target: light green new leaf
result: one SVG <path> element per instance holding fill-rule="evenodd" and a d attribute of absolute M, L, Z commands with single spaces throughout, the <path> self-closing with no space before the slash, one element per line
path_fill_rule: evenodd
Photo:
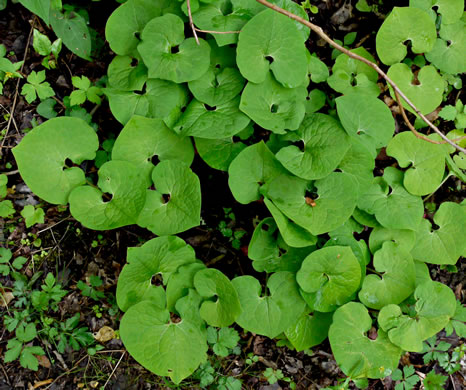
<path fill-rule="evenodd" d="M 263 296 L 261 295 L 262 288 L 258 280 L 253 277 L 248 275 L 235 278 L 232 282 L 238 293 L 241 306 L 243 310 L 236 322 L 247 331 L 273 338 L 277 336 L 284 331 L 295 322 L 296 318 L 302 314 L 305 308 L 305 303 L 302 299 L 299 293 L 299 289 L 293 273 L 283 271 L 272 274 L 267 283 L 267 289 L 269 293 Z"/>
<path fill-rule="evenodd" d="M 238 37 L 237 56 L 238 67 L 243 77 L 254 83 L 263 83 L 268 75 L 270 70 L 278 82 L 288 88 L 300 87 L 304 82 L 307 74 L 307 63 L 306 48 L 300 32 L 293 21 L 287 17 L 271 9 L 267 9 L 254 16 L 242 29 Z"/>
<path fill-rule="evenodd" d="M 285 330 L 285 334 L 287 338 L 295 348 L 298 351 L 303 351 L 321 343 L 327 338 L 329 328 L 332 322 L 332 317 L 333 313 L 324 313 L 316 312 L 312 314 L 309 314 L 305 312 L 297 319 L 298 320 Z"/>
<path fill-rule="evenodd" d="M 152 19 L 168 12 L 178 14 L 180 14 L 179 3 L 171 0 L 128 0 L 117 8 L 110 16 L 106 23 L 105 35 L 112 51 L 119 55 L 138 56 L 136 48 L 140 41 L 140 35 L 147 23 Z"/>
<path fill-rule="evenodd" d="M 66 204 L 70 193 L 72 189 L 85 183 L 84 172 L 76 166 L 68 167 L 64 163 L 68 158 L 75 164 L 79 165 L 85 160 L 93 160 L 98 147 L 98 138 L 94 130 L 81 119 L 70 117 L 60 117 L 51 119 L 36 127 L 24 137 L 20 144 L 12 150 L 22 177 L 26 184 L 36 195 L 50 203 L 57 204 Z"/>
<path fill-rule="evenodd" d="M 109 161 L 102 165 L 98 172 L 98 188 L 92 186 L 86 185 L 78 187 L 72 190 L 69 197 L 70 211 L 73 216 L 87 228 L 97 230 L 107 230 L 136 223 L 139 214 L 143 208 L 146 197 L 146 179 L 141 175 L 137 166 L 125 161 Z"/>
<path fill-rule="evenodd" d="M 179 322 L 171 322 L 169 311 L 153 304 L 149 301 L 142 301 L 129 309 L 122 318 L 120 326 L 120 333 L 122 341 L 132 357 L 147 369 L 160 376 L 169 376 L 173 382 L 178 383 L 193 373 L 200 363 L 206 360 L 208 347 L 205 335 L 196 323 L 184 318 Z"/>
<path fill-rule="evenodd" d="M 117 56 L 110 62 L 107 72 L 109 87 L 122 91 L 126 91 L 141 90 L 147 80 L 147 69 L 142 61 L 138 61 L 136 65 L 132 65 L 133 61 L 133 58 L 129 56 Z"/>
<path fill-rule="evenodd" d="M 155 190 L 147 190 L 146 201 L 137 219 L 137 224 L 148 229 L 158 235 L 166 235 L 175 234 L 187 230 L 200 224 L 201 194 L 199 178 L 192 172 L 188 165 L 178 160 L 166 160 L 159 163 L 152 171 L 152 180 L 155 186 Z"/>
<path fill-rule="evenodd" d="M 167 308 L 173 312 L 178 301 L 189 294 L 189 290 L 194 288 L 194 277 L 197 272 L 206 268 L 204 264 L 200 261 L 196 261 L 180 266 L 176 272 L 171 274 L 166 287 L 166 294 Z"/>
<path fill-rule="evenodd" d="M 305 117 L 298 130 L 282 138 L 303 144 L 301 148 L 293 144 L 289 146 L 281 148 L 275 157 L 282 163 L 284 167 L 297 176 L 305 179 L 312 180 L 320 179 L 326 177 L 336 168 L 343 158 L 350 147 L 349 138 L 338 121 L 328 115 L 322 114 L 313 114 Z"/>
<path fill-rule="evenodd" d="M 36 52 L 40 55 L 45 56 L 49 55 L 51 52 L 51 48 L 52 44 L 50 40 L 47 36 L 47 35 L 41 33 L 36 29 L 34 27 L 33 34 L 33 47 Z M 48 13 L 47 16 L 48 18 Z"/>
<path fill-rule="evenodd" d="M 127 311 L 132 306 L 142 301 L 148 301 L 153 300 L 158 303 L 161 296 L 165 301 L 165 294 L 162 287 L 152 283 L 152 278 L 158 275 L 162 275 L 162 281 L 164 285 L 171 281 L 171 278 L 180 267 L 187 264 L 191 265 L 196 261 L 194 250 L 181 239 L 175 236 L 169 236 L 167 237 L 159 237 L 152 239 L 139 247 L 129 247 L 127 253 L 127 264 L 123 268 L 119 276 L 119 280 L 117 286 L 116 297 L 119 308 L 123 311 Z"/>
<path fill-rule="evenodd" d="M 258 84 L 248 82 L 241 96 L 240 110 L 242 111 L 260 126 L 277 134 L 284 134 L 286 130 L 296 130 L 304 118 L 307 90 L 304 84 L 296 88 L 288 88 L 284 87 L 274 79 L 271 73 L 267 73 L 264 81 Z"/>
<path fill-rule="evenodd" d="M 232 325 L 240 314 L 242 310 L 237 292 L 229 279 L 221 272 L 215 269 L 205 269 L 197 272 L 194 277 L 194 285 L 197 291 L 204 300 L 200 308 L 200 316 L 205 320 L 208 325 L 218 327 L 224 327 Z"/>
<path fill-rule="evenodd" d="M 423 10 L 428 12 L 432 12 L 433 19 L 435 22 L 436 15 L 434 11 L 433 12 L 433 7 L 436 7 L 437 12 L 442 15 L 442 25 L 454 23 L 460 19 L 463 13 L 464 6 L 464 2 L 461 0 L 410 0 L 409 5 Z"/>
<path fill-rule="evenodd" d="M 368 275 L 365 278 L 361 289 L 358 295 L 361 302 L 367 307 L 379 310 L 383 307 L 389 304 L 399 304 L 411 295 L 415 288 L 416 275 L 415 266 L 411 255 L 403 248 L 392 242 L 389 241 L 383 244 L 382 248 L 375 253 L 373 261 L 374 267 L 376 271 L 382 274 L 381 277 L 374 274 Z"/>
<path fill-rule="evenodd" d="M 5 198 L 7 194 L 7 190 L 8 176 L 4 174 L 0 174 L 0 199 Z"/>
<path fill-rule="evenodd" d="M 377 337 L 374 341 L 365 335 L 372 328 L 372 320 L 366 308 L 361 303 L 351 302 L 337 309 L 333 316 L 333 322 L 329 330 L 329 339 L 332 351 L 337 362 L 342 371 L 349 377 L 353 379 L 362 378 L 383 378 L 389 375 L 397 368 L 402 352 L 402 350 L 390 342 L 385 332 L 379 329 Z"/>
<path fill-rule="evenodd" d="M 2 200 L 4 201 L 0 201 L 0 217 L 4 218 L 8 218 L 9 217 L 15 213 L 15 208 L 14 210 L 13 203 L 9 200 Z"/>
<path fill-rule="evenodd" d="M 435 191 L 444 178 L 446 150 L 444 146 L 430 143 L 418 138 L 410 131 L 406 131 L 398 134 L 391 140 L 386 150 L 387 155 L 391 156 L 397 159 L 399 165 L 403 168 L 410 167 L 405 171 L 403 182 L 404 186 L 411 194 L 423 196 Z"/>
<path fill-rule="evenodd" d="M 193 136 L 210 139 L 220 139 L 232 136 L 242 131 L 248 126 L 250 119 L 238 109 L 240 98 L 239 96 L 227 102 L 217 106 L 211 107 L 194 99 L 190 103 L 174 127 L 174 130 L 184 136 Z"/>
<path fill-rule="evenodd" d="M 317 197 L 314 199 L 307 195 L 308 188 L 310 183 L 302 179 L 296 177 L 285 175 L 278 176 L 269 182 L 263 189 L 264 196 L 270 199 L 279 210 L 293 221 L 307 230 L 314 235 L 326 233 L 337 228 L 345 222 L 352 214 L 355 208 L 357 200 L 357 184 L 350 176 L 339 172 L 333 172 L 328 176 L 315 182 L 314 185 L 317 189 Z"/>
<path fill-rule="evenodd" d="M 160 161 L 169 160 L 177 160 L 182 161 L 188 165 L 192 163 L 194 156 L 194 149 L 189 138 L 183 138 L 179 136 L 173 131 L 167 128 L 163 121 L 159 119 L 152 119 L 135 115 L 129 120 L 116 139 L 112 151 L 112 159 L 115 160 L 127 161 L 136 165 L 139 170 L 142 177 L 146 178 L 148 188 L 150 185 L 151 175 L 154 165 L 151 161 L 152 157 L 157 157 Z"/>
<path fill-rule="evenodd" d="M 329 76 L 329 71 L 327 65 L 315 55 L 311 55 L 308 51 L 307 57 L 308 55 L 308 71 L 311 79 L 313 83 L 318 83 L 323 82 L 327 80 Z"/>
<path fill-rule="evenodd" d="M 428 220 L 423 219 L 416 233 L 417 240 L 411 253 L 415 259 L 424 262 L 434 264 L 447 264 L 454 265 L 460 257 L 466 255 L 466 241 L 463 236 L 466 230 L 466 208 L 458 204 L 451 202 L 443 202 L 434 216 L 434 222 L 439 228 L 433 228 Z"/>
<path fill-rule="evenodd" d="M 44 222 L 44 218 L 45 214 L 43 209 L 39 207 L 37 209 L 32 205 L 26 205 L 23 209 L 20 214 L 25 220 L 26 227 L 28 228 L 36 224 L 43 224 Z"/>
<path fill-rule="evenodd" d="M 411 50 L 415 53 L 421 53 L 428 52 L 432 49 L 436 39 L 436 30 L 434 22 L 427 13 L 420 9 L 411 7 L 394 7 L 391 13 L 386 19 L 378 31 L 376 37 L 376 47 L 377 53 L 381 61 L 388 66 L 402 61 L 408 52 L 405 43 L 408 39 L 411 43 Z"/>
<path fill-rule="evenodd" d="M 224 171 L 228 171 L 229 166 L 233 160 L 237 157 L 240 152 L 246 148 L 245 144 L 241 142 L 235 142 L 231 136 L 230 138 L 218 139 L 210 140 L 212 139 L 196 138 L 195 139 L 196 150 L 204 161 L 212 168 Z"/>
<path fill-rule="evenodd" d="M 307 96 L 306 100 L 305 107 L 306 114 L 311 114 L 316 112 L 320 110 L 325 105 L 326 101 L 326 94 L 322 91 L 318 89 L 314 89 L 309 92 L 308 98 Z"/>
<path fill-rule="evenodd" d="M 395 122 L 392 114 L 389 108 L 380 100 L 374 97 L 359 93 L 349 94 L 336 98 L 336 104 L 339 118 L 343 127 L 349 135 L 358 139 L 362 142 L 375 158 L 377 154 L 376 150 L 386 146 L 394 134 L 395 128 Z"/>
<path fill-rule="evenodd" d="M 361 271 L 359 263 L 352 251 L 350 247 L 336 246 L 332 246 L 317 250 L 308 255 L 303 262 L 301 269 L 297 272 L 296 277 L 298 283 L 302 291 L 304 292 L 303 297 L 311 309 L 322 312 L 330 312 L 336 310 L 337 307 L 342 305 L 351 300 L 353 295 L 359 287 L 361 278 Z"/>
<path fill-rule="evenodd" d="M 45 81 L 46 77 L 44 70 L 37 72 L 33 71 L 28 75 L 26 84 L 24 84 L 21 90 L 21 94 L 25 96 L 27 102 L 31 103 L 38 98 L 42 100 L 46 99 L 55 95 L 55 93 L 48 82 Z"/>
<path fill-rule="evenodd" d="M 229 167 L 229 179 L 228 183 L 233 195 L 238 202 L 243 204 L 247 204 L 261 198 L 260 188 L 275 177 L 281 174 L 286 174 L 286 171 L 268 148 L 263 142 L 249 146 L 240 153 L 231 163 Z"/>
<path fill-rule="evenodd" d="M 382 248 L 383 243 L 388 241 L 396 243 L 399 247 L 406 251 L 410 252 L 413 248 L 415 244 L 416 240 L 416 234 L 413 230 L 391 229 L 380 227 L 375 227 L 372 231 L 369 237 L 369 248 L 373 254 Z"/>
<path fill-rule="evenodd" d="M 419 109 L 422 114 L 427 114 L 435 110 L 442 102 L 444 87 L 444 81 L 433 66 L 429 65 L 422 67 L 417 76 L 417 82 L 415 82 L 414 76 L 410 68 L 405 63 L 398 63 L 390 67 L 387 74 L 393 81 L 404 93 L 411 102 Z M 412 112 L 412 108 L 401 98 L 404 108 Z M 392 89 L 390 88 L 391 97 L 396 99 Z"/>
<path fill-rule="evenodd" d="M 358 207 L 367 213 L 375 215 L 376 219 L 382 226 L 392 229 L 400 229 L 417 230 L 423 216 L 424 210 L 422 199 L 407 192 L 403 186 L 403 173 L 395 168 L 391 167 L 387 167 L 384 171 L 384 176 L 374 178 L 373 184 L 364 195 L 362 195 L 358 201 Z"/>
<path fill-rule="evenodd" d="M 449 323 L 450 319 L 454 316 L 456 308 L 456 299 L 454 293 L 449 287 L 438 282 L 431 281 L 427 281 L 416 288 L 414 295 L 416 302 L 414 307 L 415 313 L 414 317 L 403 314 L 399 306 L 395 305 L 389 305 L 384 307 L 379 313 L 378 322 L 382 329 L 387 332 L 390 341 L 404 350 L 412 352 L 421 352 L 423 348 L 422 342 L 440 331 Z"/>
<path fill-rule="evenodd" d="M 173 14 L 167 14 L 152 19 L 144 28 L 141 35 L 141 41 L 137 48 L 148 70 L 148 77 L 172 81 L 176 83 L 181 83 L 198 79 L 208 70 L 210 62 L 210 47 L 206 41 L 199 39 L 199 45 L 194 38 L 184 39 L 184 24 L 181 18 Z"/>
<path fill-rule="evenodd" d="M 446 25 L 442 24 L 440 29 L 439 36 L 436 41 L 432 50 L 426 54 L 426 59 L 432 63 L 437 68 L 443 72 L 454 74 L 462 73 L 466 72 L 466 57 L 464 54 L 466 51 L 466 24 L 461 19 L 455 23 Z"/>

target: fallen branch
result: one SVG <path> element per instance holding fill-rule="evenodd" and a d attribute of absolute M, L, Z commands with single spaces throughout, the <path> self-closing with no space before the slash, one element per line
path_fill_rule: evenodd
<path fill-rule="evenodd" d="M 393 81 L 388 77 L 386 73 L 381 70 L 378 65 L 372 62 L 367 59 L 352 52 L 340 45 L 333 40 L 324 32 L 322 28 L 300 17 L 265 0 L 256 0 L 257 2 L 282 14 L 306 26 L 320 36 L 325 41 L 336 49 L 342 52 L 352 58 L 360 61 L 366 64 L 372 68 L 387 81 L 397 94 L 403 98 L 406 102 L 424 121 L 431 128 L 444 139 L 445 142 L 451 145 L 461 152 L 466 153 L 466 149 L 461 147 L 448 138 L 424 115 L 418 109 L 407 97 Z M 433 140 L 429 140 L 430 143 Z"/>

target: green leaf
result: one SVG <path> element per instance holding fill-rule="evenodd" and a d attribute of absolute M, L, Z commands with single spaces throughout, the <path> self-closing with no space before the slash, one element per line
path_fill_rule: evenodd
<path fill-rule="evenodd" d="M 390 67 L 387 74 L 398 86 L 422 114 L 427 114 L 435 110 L 442 102 L 444 86 L 444 81 L 435 68 L 431 65 L 425 66 L 421 69 L 415 78 L 410 68 L 405 63 L 398 63 Z M 404 108 L 412 112 L 412 108 L 401 98 Z M 393 99 L 396 98 L 391 87 L 390 92 Z"/>
<path fill-rule="evenodd" d="M 309 94 L 307 98 L 306 97 L 305 110 L 306 114 L 311 114 L 320 110 L 325 105 L 326 101 L 326 96 L 324 92 L 318 89 L 314 89 L 309 92 Z"/>
<path fill-rule="evenodd" d="M 130 307 L 142 301 L 158 300 L 163 292 L 163 288 L 152 283 L 153 276 L 158 275 L 162 276 L 164 286 L 170 281 L 172 276 L 181 266 L 195 262 L 195 254 L 193 248 L 185 243 L 183 240 L 175 236 L 153 238 L 140 247 L 132 247 L 128 248 L 127 264 L 120 273 L 119 280 L 117 287 L 116 297 L 119 308 L 123 311 L 127 311 Z"/>
<path fill-rule="evenodd" d="M 38 360 L 36 356 L 34 355 L 45 355 L 45 351 L 40 347 L 34 346 L 30 346 L 32 347 L 25 347 L 22 351 L 20 357 L 20 363 L 22 367 L 36 371 L 38 370 Z"/>
<path fill-rule="evenodd" d="M 407 7 L 394 7 L 391 13 L 386 19 L 378 31 L 376 37 L 376 47 L 377 53 L 381 61 L 387 65 L 392 65 L 403 60 L 408 52 L 405 43 L 408 39 L 411 44 L 411 50 L 415 53 L 422 53 L 429 52 L 432 48 L 436 39 L 436 30 L 434 22 L 427 13 L 417 8 Z"/>
<path fill-rule="evenodd" d="M 22 348 L 22 342 L 15 338 L 9 340 L 7 346 L 7 350 L 4 355 L 4 362 L 7 363 L 11 362 L 17 359 L 20 355 Z"/>
<path fill-rule="evenodd" d="M 349 139 L 338 121 L 328 115 L 322 114 L 313 114 L 306 117 L 297 131 L 283 137 L 284 139 L 293 141 L 302 145 L 301 147 L 295 146 L 295 144 L 281 148 L 275 157 L 282 163 L 284 167 L 297 176 L 305 179 L 312 180 L 320 179 L 329 175 L 338 165 L 350 147 Z"/>
<path fill-rule="evenodd" d="M 86 91 L 78 89 L 79 90 L 74 90 L 70 95 L 70 104 L 73 105 L 79 105 L 83 104 L 86 100 Z"/>
<path fill-rule="evenodd" d="M 43 224 L 44 222 L 44 218 L 45 214 L 43 209 L 39 207 L 39 208 L 36 209 L 33 205 L 26 205 L 23 209 L 20 214 L 25 220 L 26 227 L 28 228 L 36 224 Z"/>
<path fill-rule="evenodd" d="M 12 253 L 11 250 L 3 247 L 1 247 L 0 250 L 0 264 L 4 264 L 9 262 L 12 257 Z"/>
<path fill-rule="evenodd" d="M 109 65 L 107 72 L 108 80 L 110 87 L 120 91 L 126 91 L 141 90 L 147 80 L 147 69 L 142 61 L 137 61 L 137 65 L 132 65 L 134 59 L 129 56 L 115 56 Z"/>
<path fill-rule="evenodd" d="M 160 161 L 171 160 L 178 160 L 190 165 L 194 157 L 194 149 L 189 138 L 183 138 L 178 135 L 167 127 L 162 120 L 146 118 L 135 114 L 126 124 L 115 141 L 112 151 L 112 160 L 126 161 L 134 164 L 140 172 L 140 175 L 147 181 L 147 188 L 151 183 L 151 175 L 154 165 L 150 160 L 156 156 Z"/>
<path fill-rule="evenodd" d="M 194 99 L 190 103 L 181 117 L 174 127 L 174 130 L 185 136 L 193 136 L 210 139 L 220 139 L 232 136 L 242 131 L 248 126 L 250 119 L 239 110 L 240 97 L 239 96 L 229 101 L 215 107 L 211 107 Z"/>
<path fill-rule="evenodd" d="M 433 7 L 436 7 L 436 11 L 442 15 L 442 25 L 454 23 L 460 19 L 463 13 L 464 5 L 463 0 L 410 0 L 409 5 L 423 10 L 429 12 L 433 12 Z"/>
<path fill-rule="evenodd" d="M 180 299 L 188 295 L 190 289 L 194 289 L 194 276 L 199 271 L 206 268 L 203 262 L 196 261 L 183 265 L 181 265 L 175 273 L 171 273 L 167 284 L 166 293 L 167 307 L 172 313 L 175 309 L 175 306 Z M 200 298 L 201 302 L 202 298 Z"/>
<path fill-rule="evenodd" d="M 255 16 L 242 28 L 238 38 L 237 55 L 237 65 L 244 78 L 254 83 L 264 83 L 270 69 L 275 78 L 279 83 L 288 88 L 300 87 L 304 82 L 307 72 L 307 62 L 306 49 L 300 32 L 293 21 L 287 17 L 271 9 L 266 9 Z"/>
<path fill-rule="evenodd" d="M 317 83 L 324 82 L 328 79 L 329 75 L 329 71 L 327 65 L 315 55 L 310 55 L 309 53 L 308 58 L 308 70 L 311 79 L 313 83 Z"/>
<path fill-rule="evenodd" d="M 327 337 L 329 328 L 332 322 L 332 317 L 333 313 L 324 313 L 316 312 L 312 314 L 304 313 L 297 319 L 298 320 L 285 330 L 285 335 L 295 348 L 298 351 L 303 351 L 317 345 L 321 344 Z"/>
<path fill-rule="evenodd" d="M 44 21 L 46 25 L 49 25 L 49 15 L 51 8 L 51 1 L 49 0 L 19 0 L 20 3 L 30 11 L 38 16 Z"/>
<path fill-rule="evenodd" d="M 194 285 L 199 294 L 205 299 L 200 308 L 200 315 L 210 326 L 222 327 L 232 325 L 242 311 L 237 292 L 228 278 L 221 272 L 215 269 L 206 269 L 198 271 L 194 277 Z"/>
<path fill-rule="evenodd" d="M 376 150 L 386 146 L 393 136 L 395 129 L 395 122 L 389 108 L 380 100 L 365 94 L 357 93 L 343 96 L 336 98 L 336 104 L 339 118 L 343 127 L 349 135 L 358 139 L 362 142 L 375 158 L 377 154 Z"/>
<path fill-rule="evenodd" d="M 385 168 L 383 177 L 375 177 L 373 183 L 367 193 L 361 196 L 358 202 L 358 207 L 370 214 L 374 214 L 378 222 L 384 227 L 392 229 L 401 229 L 416 230 L 421 222 L 424 211 L 423 203 L 420 197 L 412 195 L 405 190 L 402 184 L 403 178 L 403 173 L 395 168 L 391 167 Z"/>
<path fill-rule="evenodd" d="M 235 348 L 240 340 L 240 336 L 236 330 L 232 328 L 223 328 L 219 329 L 218 334 L 214 328 L 209 327 L 207 330 L 207 334 L 208 342 L 213 345 L 213 350 L 216 355 L 223 357 L 229 356 L 231 350 Z M 212 341 L 209 338 L 209 330 L 211 335 Z M 215 338 L 212 337 L 215 335 Z"/>
<path fill-rule="evenodd" d="M 146 201 L 141 211 L 137 220 L 137 224 L 148 229 L 158 235 L 164 235 L 175 234 L 187 230 L 200 224 L 201 197 L 200 180 L 185 163 L 177 160 L 166 160 L 159 163 L 152 171 L 152 180 L 155 186 L 155 190 L 147 190 Z"/>
<path fill-rule="evenodd" d="M 55 95 L 55 93 L 48 82 L 45 81 L 46 76 L 44 71 L 34 72 L 36 71 L 31 71 L 27 78 L 27 84 L 24 84 L 20 93 L 25 96 L 27 102 L 31 103 L 37 99 L 37 97 L 42 100 L 46 99 Z"/>
<path fill-rule="evenodd" d="M 16 330 L 16 336 L 18 340 L 24 343 L 30 342 L 31 341 L 37 336 L 37 332 L 36 327 L 34 323 L 29 323 L 25 326 L 20 324 Z"/>
<path fill-rule="evenodd" d="M 425 377 L 422 383 L 425 389 L 426 390 L 443 390 L 448 377 L 443 375 L 437 374 L 432 369 Z"/>
<path fill-rule="evenodd" d="M 418 138 L 411 131 L 407 131 L 398 134 L 391 140 L 386 150 L 387 155 L 391 156 L 397 159 L 399 165 L 403 168 L 409 167 L 405 172 L 403 182 L 405 188 L 413 195 L 426 195 L 435 191 L 442 182 L 445 170 L 445 162 L 446 150 L 443 145 L 438 145 L 427 142 Z"/>
<path fill-rule="evenodd" d="M 311 309 L 321 312 L 329 312 L 334 311 L 337 307 L 342 305 L 351 300 L 353 295 L 359 287 L 361 278 L 361 271 L 359 263 L 352 251 L 350 247 L 336 246 L 332 246 L 314 251 L 304 259 L 302 266 L 296 275 L 297 282 L 304 293 L 303 296 Z"/>
<path fill-rule="evenodd" d="M 5 198 L 7 195 L 7 190 L 8 176 L 4 174 L 0 174 L 0 199 L 3 198 Z"/>
<path fill-rule="evenodd" d="M 360 300 L 366 307 L 379 310 L 383 307 L 389 304 L 399 304 L 411 295 L 415 288 L 416 275 L 415 266 L 412 258 L 408 251 L 392 242 L 385 242 L 380 250 L 375 252 L 373 262 L 375 270 L 382 274 L 379 276 L 372 274 L 366 276 L 358 296 Z"/>
<path fill-rule="evenodd" d="M 410 252 L 414 246 L 416 241 L 416 234 L 413 230 L 391 229 L 380 227 L 375 227 L 372 231 L 369 237 L 369 248 L 373 254 L 382 248 L 383 242 L 393 242 L 405 251 Z"/>
<path fill-rule="evenodd" d="M 150 371 L 161 376 L 170 376 L 171 380 L 177 384 L 192 374 L 199 364 L 206 360 L 207 344 L 205 336 L 197 324 L 185 319 L 179 322 L 171 322 L 169 311 L 147 301 L 142 301 L 129 309 L 122 318 L 120 326 L 120 335 L 125 346 L 133 358 Z"/>
<path fill-rule="evenodd" d="M 34 29 L 33 36 L 33 47 L 36 52 L 40 55 L 45 56 L 49 55 L 51 52 L 51 44 L 52 46 L 50 39 L 45 35 L 41 33 L 36 29 Z"/>
<path fill-rule="evenodd" d="M 235 278 L 232 282 L 238 293 L 240 302 L 243 309 L 242 313 L 236 320 L 237 324 L 244 328 L 245 330 L 272 338 L 276 337 L 294 323 L 296 318 L 300 316 L 304 310 L 305 304 L 300 295 L 298 286 L 293 273 L 283 271 L 272 274 L 267 283 L 268 294 L 261 296 L 261 286 L 258 280 L 253 277 L 248 275 Z"/>
<path fill-rule="evenodd" d="M 439 117 L 445 120 L 449 121 L 453 121 L 455 118 L 457 114 L 457 111 L 455 107 L 451 105 L 447 105 L 443 107 L 439 113 Z"/>
<path fill-rule="evenodd" d="M 423 348 L 422 342 L 442 330 L 449 322 L 454 315 L 456 308 L 456 299 L 454 293 L 449 287 L 438 282 L 428 281 L 416 287 L 414 295 L 416 301 L 414 309 L 415 311 L 415 317 L 411 317 L 402 313 L 400 307 L 396 305 L 386 305 L 379 313 L 378 318 L 378 322 L 382 329 L 387 332 L 390 341 L 404 350 L 414 352 L 421 352 Z"/>
<path fill-rule="evenodd" d="M 98 139 L 94 130 L 81 119 L 69 117 L 60 117 L 51 119 L 36 127 L 24 137 L 20 144 L 12 150 L 22 177 L 26 184 L 36 195 L 50 203 L 57 204 L 66 204 L 70 193 L 74 188 L 85 183 L 84 173 L 78 166 L 68 167 L 65 162 L 68 158 L 75 164 L 79 165 L 85 160 L 93 160 L 98 146 Z"/>
<path fill-rule="evenodd" d="M 148 76 L 151 78 L 157 78 L 180 83 L 195 80 L 199 78 L 208 70 L 210 62 L 210 47 L 206 41 L 200 39 L 198 45 L 194 38 L 184 39 L 184 24 L 181 18 L 173 14 L 167 14 L 152 19 L 144 28 L 141 35 L 141 41 L 138 45 L 138 50 L 144 62 L 148 69 Z M 178 52 L 173 52 L 176 47 Z"/>
<path fill-rule="evenodd" d="M 426 58 L 437 68 L 443 72 L 454 74 L 462 73 L 466 72 L 466 60 L 464 54 L 466 50 L 466 41 L 465 37 L 466 31 L 466 26 L 464 21 L 460 20 L 455 23 L 446 25 L 442 23 L 439 34 L 440 37 L 436 40 L 432 50 L 426 53 Z M 457 15 L 461 15 L 460 11 Z"/>
<path fill-rule="evenodd" d="M 466 251 L 466 242 L 464 239 L 464 233 L 466 230 L 466 211 L 464 207 L 452 202 L 444 202 L 440 206 L 433 219 L 438 228 L 432 226 L 428 220 L 424 219 L 417 230 L 416 235 L 417 240 L 411 252 L 414 259 L 428 263 L 435 264 L 449 264 L 454 265 L 460 257 L 465 255 Z"/>
<path fill-rule="evenodd" d="M 71 214 L 86 227 L 95 230 L 107 230 L 136 223 L 139 214 L 142 210 L 146 199 L 146 180 L 140 173 L 138 168 L 129 162 L 116 160 L 107 162 L 101 166 L 98 172 L 98 188 L 87 185 L 78 187 L 73 190 L 69 196 L 70 210 Z"/>
<path fill-rule="evenodd" d="M 2 200 L 4 201 L 0 201 L 0 217 L 4 218 L 8 218 L 9 217 L 15 213 L 15 208 L 14 210 L 13 203 L 9 200 Z"/>
<path fill-rule="evenodd" d="M 249 146 L 241 152 L 238 155 L 231 163 L 229 167 L 229 179 L 228 183 L 233 195 L 238 202 L 243 204 L 247 204 L 261 198 L 260 189 L 263 185 L 279 175 L 287 172 L 263 142 Z"/>
<path fill-rule="evenodd" d="M 43 117 L 47 119 L 49 119 L 53 118 L 57 116 L 57 112 L 53 109 L 57 103 L 54 99 L 49 98 L 44 100 L 36 107 L 36 109 L 37 113 Z"/>
<path fill-rule="evenodd" d="M 232 161 L 237 157 L 240 152 L 246 148 L 245 144 L 241 142 L 235 142 L 231 136 L 230 138 L 216 139 L 195 138 L 196 150 L 204 161 L 211 167 L 218 170 L 227 171 Z"/>
<path fill-rule="evenodd" d="M 383 378 L 391 374 L 397 367 L 402 353 L 401 349 L 391 343 L 388 338 L 385 332 L 379 329 L 377 338 L 373 340 L 367 337 L 366 334 L 372 327 L 372 320 L 367 310 L 362 304 L 355 302 L 350 302 L 337 309 L 333 316 L 333 322 L 329 330 L 329 339 L 333 354 L 340 368 L 345 374 L 353 379 L 364 378 Z"/>
<path fill-rule="evenodd" d="M 304 84 L 296 88 L 287 88 L 283 86 L 274 79 L 271 73 L 267 73 L 264 80 L 259 84 L 248 82 L 241 96 L 240 110 L 250 117 L 254 122 L 266 129 L 278 134 L 284 134 L 286 130 L 296 130 L 304 118 L 307 90 Z"/>

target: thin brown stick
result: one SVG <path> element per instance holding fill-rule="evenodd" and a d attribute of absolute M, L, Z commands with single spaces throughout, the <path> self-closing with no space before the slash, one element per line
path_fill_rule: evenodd
<path fill-rule="evenodd" d="M 334 41 L 324 32 L 322 28 L 304 19 L 265 0 L 256 0 L 257 2 L 282 14 L 306 26 L 320 36 L 322 39 L 335 48 L 352 58 L 361 61 L 372 68 L 388 82 L 391 86 L 422 119 L 437 133 L 448 143 L 461 152 L 466 153 L 466 149 L 459 146 L 449 139 L 424 115 L 418 109 L 407 97 L 393 81 L 388 77 L 386 73 L 381 70 L 378 65 L 361 56 L 354 53 L 345 48 Z"/>
<path fill-rule="evenodd" d="M 197 44 L 200 45 L 199 38 L 198 38 L 192 17 L 191 7 L 190 0 L 186 0 L 187 4 L 188 13 L 189 21 L 190 26 L 192 30 Z"/>
<path fill-rule="evenodd" d="M 194 26 L 195 31 L 204 33 L 217 34 L 238 34 L 242 31 L 222 31 L 204 30 L 200 29 Z"/>

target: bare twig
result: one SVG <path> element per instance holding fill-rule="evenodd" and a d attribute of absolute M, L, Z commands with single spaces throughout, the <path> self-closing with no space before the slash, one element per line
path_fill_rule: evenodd
<path fill-rule="evenodd" d="M 192 17 L 191 7 L 190 0 L 186 0 L 187 4 L 188 13 L 189 19 L 189 23 L 192 30 L 195 38 L 198 45 L 200 44 L 196 31 Z"/>
<path fill-rule="evenodd" d="M 466 149 L 463 148 L 456 144 L 445 136 L 426 116 L 422 114 L 419 110 L 408 98 L 392 80 L 388 77 L 386 73 L 381 70 L 378 65 L 363 57 L 350 51 L 337 43 L 333 40 L 324 32 L 322 28 L 304 19 L 265 0 L 255 0 L 263 5 L 276 11 L 306 26 L 321 37 L 325 41 L 336 49 L 342 52 L 352 58 L 361 61 L 372 68 L 387 81 L 387 82 L 406 102 L 416 113 L 420 117 L 442 138 L 456 149 L 466 154 Z"/>
<path fill-rule="evenodd" d="M 204 30 L 200 29 L 194 26 L 195 31 L 204 33 L 217 34 L 238 34 L 242 31 L 222 31 Z"/>
<path fill-rule="evenodd" d="M 114 374 L 116 370 L 120 364 L 122 360 L 125 355 L 126 351 L 124 351 L 121 356 L 119 360 L 113 369 L 111 373 L 107 379 L 104 385 L 103 384 L 103 389 L 105 389 L 110 380 Z"/>

